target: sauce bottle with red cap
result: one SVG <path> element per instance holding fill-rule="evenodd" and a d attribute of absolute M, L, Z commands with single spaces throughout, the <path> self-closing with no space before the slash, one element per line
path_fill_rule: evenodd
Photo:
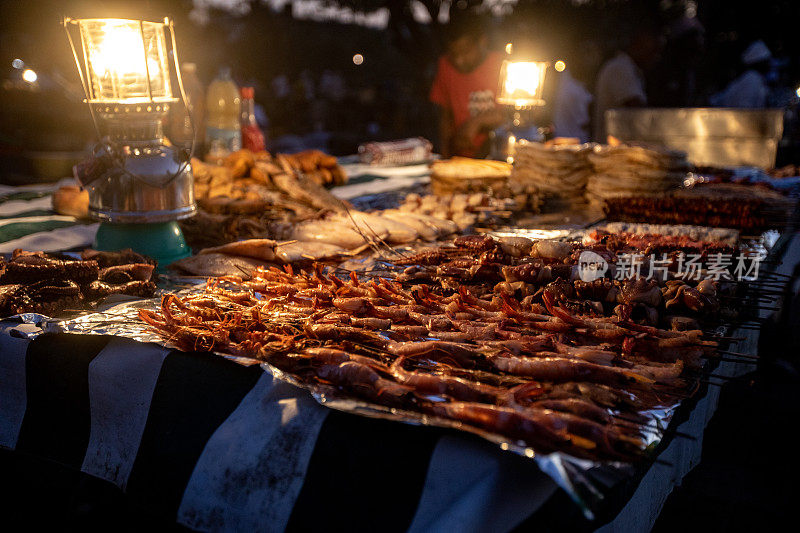
<path fill-rule="evenodd" d="M 256 120 L 255 114 L 254 91 L 254 87 L 242 87 L 240 92 L 242 105 L 241 122 L 242 147 L 255 152 L 266 150 L 265 141 L 265 137 Z"/>

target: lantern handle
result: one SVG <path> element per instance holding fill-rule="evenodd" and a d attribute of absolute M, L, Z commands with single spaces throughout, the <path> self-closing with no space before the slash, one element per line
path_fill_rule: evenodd
<path fill-rule="evenodd" d="M 173 59 L 180 93 L 192 130 L 192 141 L 188 161 L 194 156 L 196 147 L 197 129 L 192 111 L 188 108 L 188 103 L 182 79 L 179 62 L 176 43 L 173 21 L 168 17 L 164 17 L 164 24 L 169 27 L 172 47 Z"/>
<path fill-rule="evenodd" d="M 72 23 L 73 19 L 64 16 L 62 23 L 70 45 L 77 69 L 86 100 L 87 105 L 90 109 L 90 113 L 98 140 L 102 139 L 99 126 L 94 109 L 90 102 L 91 98 L 89 94 L 89 90 L 77 53 L 73 38 L 68 28 L 68 24 Z"/>

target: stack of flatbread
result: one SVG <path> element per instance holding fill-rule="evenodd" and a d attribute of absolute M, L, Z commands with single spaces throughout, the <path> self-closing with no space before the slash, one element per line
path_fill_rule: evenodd
<path fill-rule="evenodd" d="M 511 171 L 511 165 L 505 162 L 491 160 L 475 159 L 463 157 L 454 157 L 450 159 L 434 161 L 431 165 L 431 186 L 433 194 L 444 195 L 458 193 L 466 193 L 481 192 L 491 189 L 499 189 L 505 187 Z"/>
<path fill-rule="evenodd" d="M 595 169 L 588 181 L 586 189 L 586 196 L 589 203 L 603 205 L 607 198 L 636 195 L 659 194 L 681 186 L 691 166 L 686 157 L 686 153 L 653 146 L 627 145 L 599 146 L 587 157 Z"/>
<path fill-rule="evenodd" d="M 591 151 L 591 145 L 563 144 L 550 145 L 522 140 L 515 145 L 514 165 L 510 180 L 514 184 L 536 191 L 550 207 L 566 207 L 584 202 L 584 193 L 588 178 L 593 171 L 592 166 L 586 157 Z"/>
<path fill-rule="evenodd" d="M 504 200 L 511 200 L 511 210 L 538 213 L 541 201 L 538 191 L 532 187 L 523 187 L 511 180 L 512 165 L 503 161 L 474 159 L 462 157 L 454 157 L 447 160 L 434 161 L 431 165 L 431 191 L 437 197 L 431 200 L 437 203 L 441 201 L 448 204 L 453 200 L 456 204 L 467 195 L 471 197 L 470 201 L 476 200 L 478 195 L 490 199 L 492 204 L 508 203 Z M 482 204 L 476 211 L 484 211 L 487 206 Z"/>

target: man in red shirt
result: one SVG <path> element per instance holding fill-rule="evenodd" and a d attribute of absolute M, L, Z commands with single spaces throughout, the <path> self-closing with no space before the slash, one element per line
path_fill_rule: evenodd
<path fill-rule="evenodd" d="M 488 152 L 488 133 L 502 123 L 503 117 L 494 104 L 502 61 L 502 55 L 488 50 L 488 40 L 482 19 L 477 15 L 463 15 L 451 19 L 446 36 L 446 53 L 439 60 L 437 73 L 430 94 L 430 100 L 440 108 L 440 151 L 445 158 L 454 155 L 473 157 L 484 157 Z"/>

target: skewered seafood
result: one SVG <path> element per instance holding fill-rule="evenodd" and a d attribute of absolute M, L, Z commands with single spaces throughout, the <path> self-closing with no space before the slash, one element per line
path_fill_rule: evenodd
<path fill-rule="evenodd" d="M 99 252 L 87 249 L 81 256 L 94 259 L 76 260 L 46 253 L 15 250 L 10 261 L 0 260 L 0 316 L 33 312 L 55 317 L 67 310 L 79 309 L 98 299 L 111 294 L 123 294 L 149 297 L 155 293 L 154 266 L 152 260 L 129 250 L 118 252 Z M 98 269 L 98 260 L 104 267 Z"/>
<path fill-rule="evenodd" d="M 277 260 L 275 250 L 276 242 L 269 239 L 250 239 L 239 241 L 216 247 L 201 250 L 200 254 L 218 253 L 235 256 L 247 257 L 263 261 L 270 262 Z"/>
<path fill-rule="evenodd" d="M 141 311 L 140 316 L 166 339 L 186 349 L 209 349 L 263 359 L 309 386 L 370 402 L 452 420 L 526 443 L 541 451 L 562 450 L 585 457 L 631 460 L 641 453 L 640 427 L 634 423 L 618 424 L 618 415 L 636 421 L 647 408 L 671 406 L 694 390 L 696 370 L 715 353 L 715 344 L 696 331 L 670 327 L 672 318 L 659 315 L 656 320 L 637 320 L 635 310 L 640 307 L 663 312 L 665 285 L 643 280 L 620 281 L 607 279 L 585 282 L 555 275 L 573 259 L 573 246 L 536 247 L 539 258 L 519 253 L 528 243 L 504 251 L 502 243 L 484 235 L 455 238 L 452 244 L 398 262 L 412 262 L 415 276 L 402 273 L 392 278 L 342 277 L 317 265 L 310 269 L 264 267 L 238 279 L 242 290 L 232 292 L 210 284 L 204 293 L 184 298 L 164 297 L 160 312 Z M 526 281 L 506 281 L 506 267 L 521 275 L 523 267 L 533 269 Z M 716 285 L 707 282 L 693 290 L 705 298 L 715 298 Z M 471 281 L 481 276 L 498 284 Z M 547 280 L 538 277 L 547 268 Z"/>
<path fill-rule="evenodd" d="M 11 260 L 0 265 L 0 284 L 29 283 L 51 279 L 64 278 L 83 283 L 96 279 L 99 271 L 97 262 L 92 260 L 85 261 L 54 258 L 42 252 L 27 252 L 20 250 L 15 250 Z"/>
<path fill-rule="evenodd" d="M 796 204 L 794 200 L 773 191 L 761 190 L 755 191 L 753 187 L 724 184 L 706 186 L 661 196 L 627 196 L 605 199 L 605 209 L 608 220 L 618 220 L 667 224 L 689 224 L 754 231 L 785 226 Z"/>

